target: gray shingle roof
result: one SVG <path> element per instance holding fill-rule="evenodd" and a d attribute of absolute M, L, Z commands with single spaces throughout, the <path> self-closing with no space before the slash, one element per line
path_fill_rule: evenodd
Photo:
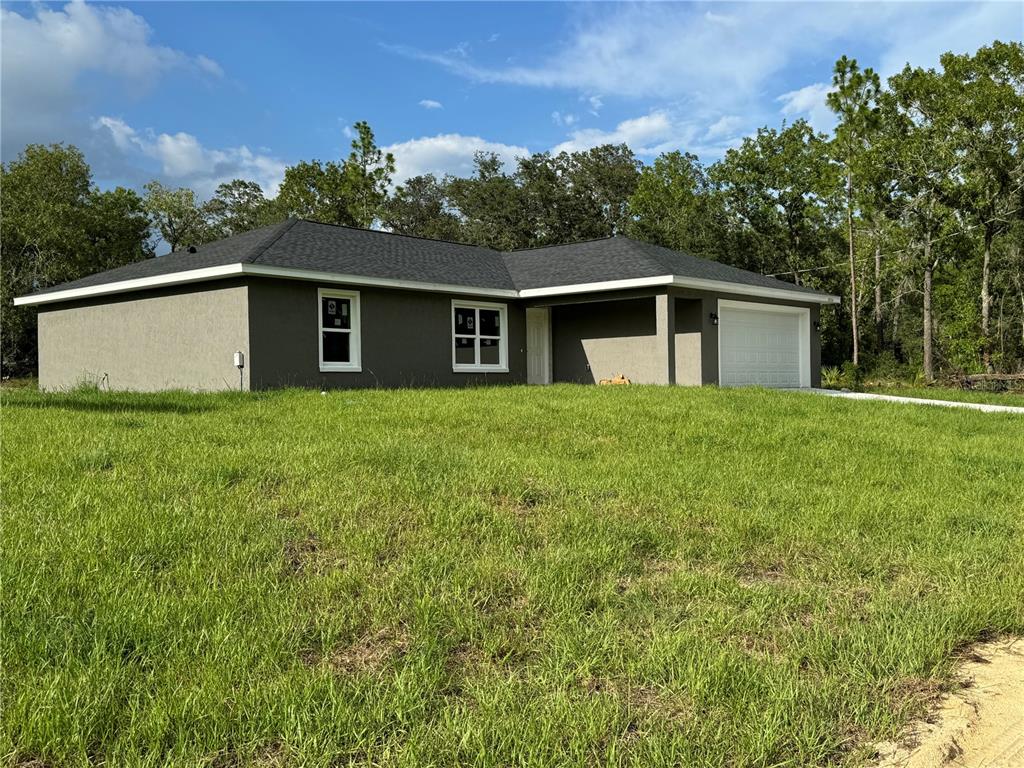
<path fill-rule="evenodd" d="M 670 249 L 620 236 L 590 241 L 516 251 L 506 254 L 506 263 L 518 289 L 540 288 L 623 279 L 672 275 L 687 278 L 735 283 L 747 286 L 780 289 L 818 295 L 822 292 Z"/>
<path fill-rule="evenodd" d="M 518 290 L 671 275 L 801 292 L 821 296 L 822 292 L 620 236 L 583 242 L 503 253 L 483 247 L 292 219 L 198 247 L 195 253 L 183 251 L 143 261 L 40 290 L 35 295 L 213 267 L 245 263 L 347 275 L 486 289 Z"/>

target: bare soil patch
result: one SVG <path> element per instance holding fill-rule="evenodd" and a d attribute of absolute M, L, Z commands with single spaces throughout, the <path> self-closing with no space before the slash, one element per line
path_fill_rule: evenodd
<path fill-rule="evenodd" d="M 962 667 L 964 687 L 946 696 L 926 721 L 915 723 L 904 744 L 886 743 L 878 745 L 879 760 L 875 768 L 938 768 L 946 766 L 961 768 L 1024 768 L 1024 639 L 997 641 L 978 646 Z"/>

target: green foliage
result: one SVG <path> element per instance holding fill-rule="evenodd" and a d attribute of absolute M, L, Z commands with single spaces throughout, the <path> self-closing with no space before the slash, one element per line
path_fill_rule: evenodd
<path fill-rule="evenodd" d="M 202 206 L 207 221 L 206 225 L 214 235 L 214 239 L 219 239 L 276 223 L 286 218 L 281 212 L 276 200 L 267 200 L 260 185 L 255 182 L 238 179 L 219 184 L 212 198 Z"/>
<path fill-rule="evenodd" d="M 859 402 L 754 389 L 556 386 L 457 390 L 296 392 L 217 395 L 5 392 L 0 481 L 4 490 L 0 655 L 3 665 L 0 752 L 12 765 L 116 766 L 347 765 L 856 766 L 871 759 L 871 743 L 896 738 L 955 677 L 956 650 L 992 633 L 1024 633 L 1024 525 L 1020 513 L 1024 421 L 1015 416 Z"/>
<path fill-rule="evenodd" d="M 792 281 L 801 284 L 805 278 L 803 270 L 820 265 L 823 255 L 836 253 L 837 238 L 833 197 L 836 187 L 836 173 L 828 158 L 826 137 L 814 132 L 806 121 L 800 120 L 780 130 L 761 128 L 755 136 L 744 139 L 740 147 L 728 151 L 722 161 L 711 167 L 710 176 L 721 188 L 727 209 L 737 223 L 739 252 L 734 254 L 733 265 L 764 273 L 790 273 Z"/>
<path fill-rule="evenodd" d="M 474 174 L 464 178 L 448 177 L 442 182 L 431 176 L 408 180 L 386 204 L 383 219 L 390 230 L 407 234 L 445 233 L 442 239 L 456 239 L 501 250 L 566 243 L 609 236 L 624 230 L 630 221 L 629 202 L 639 176 L 637 160 L 626 145 L 604 145 L 582 152 L 553 154 L 539 153 L 517 159 L 514 173 L 506 173 L 502 159 L 494 153 L 479 153 L 474 160 Z"/>
<path fill-rule="evenodd" d="M 385 205 L 381 217 L 382 223 L 387 230 L 397 233 L 457 242 L 463 239 L 461 219 L 450 209 L 444 186 L 434 175 L 428 174 L 410 178 L 397 188 Z"/>
<path fill-rule="evenodd" d="M 380 216 L 387 197 L 387 190 L 395 170 L 393 155 L 385 153 L 377 147 L 372 130 L 366 122 L 357 122 L 354 127 L 357 133 L 351 144 L 352 150 L 344 162 L 303 161 L 286 169 L 277 200 L 277 210 L 282 214 L 333 224 L 361 227 L 370 227 Z"/>
<path fill-rule="evenodd" d="M 513 177 L 504 172 L 501 158 L 493 153 L 478 152 L 474 159 L 475 170 L 473 175 L 467 178 L 447 177 L 445 183 L 448 197 L 453 207 L 459 211 L 463 232 L 467 242 L 501 250 L 509 250 L 528 245 L 532 239 L 533 225 L 524 214 L 526 203 L 525 196 Z"/>
<path fill-rule="evenodd" d="M 216 233 L 210 229 L 204 212 L 196 200 L 194 191 L 187 188 L 170 189 L 158 181 L 154 180 L 145 185 L 145 208 L 151 219 L 154 228 L 174 252 L 190 246 L 200 245 L 216 238 Z"/>
<path fill-rule="evenodd" d="M 863 372 L 862 367 L 858 364 L 848 360 L 843 363 L 841 367 L 842 373 L 842 378 L 844 386 L 855 391 L 859 391 L 861 387 L 863 376 Z"/>
<path fill-rule="evenodd" d="M 729 261 L 735 251 L 730 247 L 732 232 L 723 194 L 711 180 L 706 169 L 695 155 L 675 151 L 659 155 L 652 165 L 643 167 L 635 192 L 629 201 L 632 218 L 628 233 L 633 237 L 706 258 Z"/>
<path fill-rule="evenodd" d="M 0 341 L 0 366 L 4 376 L 31 374 L 36 364 L 36 309 L 12 306 L 15 296 L 152 256 L 147 240 L 149 224 L 140 199 L 134 192 L 119 187 L 102 193 L 92 185 L 90 170 L 78 148 L 59 144 L 50 146 L 30 145 L 14 160 L 1 167 L 0 179 L 3 195 L 3 215 L 0 221 L 0 312 L 3 318 L 3 332 Z"/>
<path fill-rule="evenodd" d="M 827 366 L 822 368 L 821 373 L 821 387 L 828 389 L 842 389 L 845 385 L 842 369 L 837 366 Z"/>

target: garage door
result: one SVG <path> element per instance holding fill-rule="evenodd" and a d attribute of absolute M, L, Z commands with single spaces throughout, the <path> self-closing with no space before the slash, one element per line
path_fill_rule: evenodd
<path fill-rule="evenodd" d="M 806 309 L 792 308 L 781 309 L 772 306 L 742 302 L 720 301 L 719 308 L 720 382 L 723 386 L 758 385 L 768 387 L 794 387 L 809 386 L 809 351 L 808 338 L 809 313 Z"/>

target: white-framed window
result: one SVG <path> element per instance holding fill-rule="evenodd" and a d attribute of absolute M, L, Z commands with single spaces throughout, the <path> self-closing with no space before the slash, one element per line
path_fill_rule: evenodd
<path fill-rule="evenodd" d="M 322 372 L 338 371 L 357 372 L 361 371 L 360 345 L 360 305 L 358 292 L 326 289 L 318 289 L 319 358 L 319 367 Z"/>
<path fill-rule="evenodd" d="M 452 300 L 453 339 L 452 348 L 453 371 L 474 371 L 507 372 L 507 304 Z"/>

